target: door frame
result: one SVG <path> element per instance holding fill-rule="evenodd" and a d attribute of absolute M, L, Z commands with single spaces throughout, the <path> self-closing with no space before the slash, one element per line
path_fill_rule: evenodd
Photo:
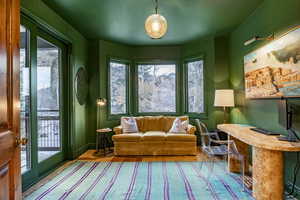
<path fill-rule="evenodd" d="M 71 54 L 72 46 L 70 42 L 64 40 L 29 16 L 21 12 L 21 24 L 30 31 L 29 58 L 30 72 L 32 75 L 30 83 L 31 95 L 31 123 L 30 121 L 32 135 L 31 133 L 31 169 L 23 173 L 22 178 L 23 182 L 22 187 L 24 191 L 44 177 L 46 176 L 62 164 L 63 164 L 65 160 L 74 158 L 72 152 L 73 147 L 72 126 L 73 113 L 72 82 L 72 75 Z M 60 118 L 61 140 L 62 151 L 38 163 L 37 123 L 37 90 L 36 86 L 37 80 L 36 81 L 37 73 L 37 38 L 39 37 L 49 42 L 61 49 L 61 53 L 61 58 L 60 76 L 59 80 L 60 86 Z"/>

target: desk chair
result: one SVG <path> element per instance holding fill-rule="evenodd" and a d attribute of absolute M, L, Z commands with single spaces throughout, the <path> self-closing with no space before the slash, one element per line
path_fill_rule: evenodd
<path fill-rule="evenodd" d="M 211 162 L 210 171 L 208 179 L 210 178 L 210 174 L 214 173 L 213 172 L 215 160 L 216 161 L 220 159 L 217 157 L 223 157 L 225 161 L 228 157 L 229 156 L 239 161 L 241 165 L 240 170 L 242 177 L 243 187 L 243 191 L 245 191 L 245 171 L 244 160 L 244 156 L 238 152 L 235 142 L 232 140 L 220 140 L 218 133 L 214 132 L 209 132 L 205 124 L 198 119 L 196 119 L 196 126 L 199 132 L 200 132 L 201 140 L 201 146 L 202 152 L 204 152 L 209 158 Z"/>

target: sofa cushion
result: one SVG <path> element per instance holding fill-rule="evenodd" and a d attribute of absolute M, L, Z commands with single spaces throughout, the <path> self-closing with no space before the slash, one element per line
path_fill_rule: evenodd
<path fill-rule="evenodd" d="M 188 125 L 188 120 L 184 121 L 183 121 L 178 118 L 176 118 L 173 122 L 172 128 L 168 131 L 171 133 L 175 133 L 180 134 L 180 133 L 184 134 L 187 133 Z"/>
<path fill-rule="evenodd" d="M 173 121 L 177 118 L 173 116 L 142 116 L 140 117 L 135 117 L 139 132 L 143 132 L 144 133 L 148 131 L 159 131 L 168 132 L 171 128 L 173 124 Z M 183 121 L 189 120 L 188 116 L 180 116 L 182 117 L 178 117 Z"/>
<path fill-rule="evenodd" d="M 144 117 L 135 117 L 137 124 L 139 132 L 145 132 L 144 123 L 145 119 L 144 121 Z"/>
<path fill-rule="evenodd" d="M 196 137 L 195 135 L 185 134 L 179 134 L 167 133 L 166 136 L 166 141 L 192 141 L 190 142 L 196 141 Z"/>
<path fill-rule="evenodd" d="M 164 119 L 163 121 L 164 117 L 162 116 L 145 116 L 143 120 L 143 129 L 142 127 L 141 132 L 156 131 L 164 131 Z"/>
<path fill-rule="evenodd" d="M 140 141 L 143 136 L 143 134 L 141 133 L 131 133 L 127 134 L 123 134 L 113 135 L 112 139 L 114 140 L 112 141 L 123 142 L 136 142 Z"/>
<path fill-rule="evenodd" d="M 171 128 L 173 124 L 173 121 L 177 118 L 173 116 L 165 116 L 163 120 L 164 122 L 164 126 L 163 130 L 164 132 L 168 132 Z M 177 117 L 182 121 L 190 120 L 189 119 L 189 117 L 187 116 L 179 116 L 181 117 Z"/>
<path fill-rule="evenodd" d="M 139 132 L 138 129 L 137 123 L 135 118 L 131 117 L 122 117 L 121 120 L 121 124 L 123 131 L 123 133 L 135 133 Z"/>
<path fill-rule="evenodd" d="M 165 141 L 166 135 L 166 133 L 161 131 L 149 131 L 145 133 L 144 134 L 142 140 L 145 141 Z"/>

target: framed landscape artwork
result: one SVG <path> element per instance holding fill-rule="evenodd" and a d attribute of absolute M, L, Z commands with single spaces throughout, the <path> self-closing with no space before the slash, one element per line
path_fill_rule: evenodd
<path fill-rule="evenodd" d="M 256 50 L 250 53 L 244 57 L 245 92 L 246 94 L 246 98 L 270 98 L 293 97 L 300 97 L 300 27 L 297 27 L 283 36 Z"/>

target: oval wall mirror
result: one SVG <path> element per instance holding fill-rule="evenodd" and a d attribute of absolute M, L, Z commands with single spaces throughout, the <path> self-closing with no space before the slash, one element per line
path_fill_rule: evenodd
<path fill-rule="evenodd" d="M 75 78 L 75 90 L 77 99 L 80 105 L 84 105 L 86 102 L 87 97 L 88 93 L 88 80 L 87 73 L 85 69 L 86 68 L 80 67 L 77 72 Z"/>

